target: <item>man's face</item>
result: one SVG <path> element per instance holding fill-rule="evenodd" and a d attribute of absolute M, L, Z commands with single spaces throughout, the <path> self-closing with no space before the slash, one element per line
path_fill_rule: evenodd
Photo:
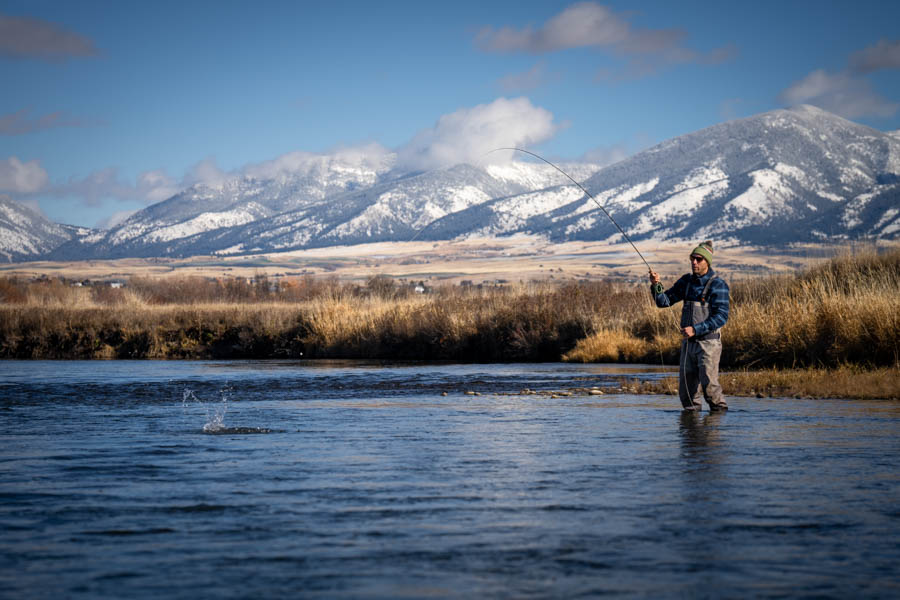
<path fill-rule="evenodd" d="M 696 255 L 691 255 L 690 260 L 692 272 L 694 275 L 701 276 L 705 275 L 708 270 L 709 266 L 706 260 L 702 256 Z"/>

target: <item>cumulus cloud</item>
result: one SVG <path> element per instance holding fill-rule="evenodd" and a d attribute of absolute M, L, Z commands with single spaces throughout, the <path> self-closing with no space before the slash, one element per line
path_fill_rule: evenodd
<path fill-rule="evenodd" d="M 136 202 L 147 205 L 166 200 L 192 186 L 197 185 L 220 187 L 230 181 L 247 176 L 262 178 L 272 178 L 282 175 L 310 173 L 313 169 L 327 167 L 328 163 L 334 161 L 353 166 L 371 165 L 374 170 L 383 171 L 390 167 L 394 154 L 378 144 L 370 144 L 353 147 L 341 148 L 329 154 L 317 154 L 302 152 L 292 152 L 274 159 L 232 171 L 225 171 L 218 166 L 214 157 L 209 157 L 196 163 L 180 178 L 173 177 L 161 169 L 147 171 L 139 174 L 134 182 L 124 179 L 117 167 L 109 167 L 97 170 L 83 177 L 72 177 L 67 181 L 40 189 L 45 194 L 76 199 L 86 206 L 103 206 L 107 201 L 120 202 Z M 98 224 L 99 227 L 111 227 L 125 220 L 136 211 L 119 211 Z M 0 176 L 4 173 L 0 163 Z M 47 183 L 45 173 L 42 182 Z"/>
<path fill-rule="evenodd" d="M 880 40 L 876 45 L 864 49 L 853 54 L 850 59 L 850 66 L 855 72 L 862 73 L 868 73 L 884 69 L 900 69 L 900 40 Z"/>
<path fill-rule="evenodd" d="M 491 103 L 463 109 L 440 117 L 435 126 L 417 133 L 410 142 L 398 150 L 398 163 L 403 167 L 415 170 L 425 170 L 478 160 L 486 153 L 499 147 L 534 145 L 550 139 L 561 127 L 554 123 L 553 114 L 542 108 L 534 106 L 527 98 L 500 98 Z"/>
<path fill-rule="evenodd" d="M 380 174 L 396 166 L 411 170 L 424 170 L 480 160 L 488 152 L 502 146 L 530 146 L 551 138 L 561 127 L 550 112 L 534 105 L 526 98 L 499 98 L 493 102 L 459 110 L 441 117 L 433 127 L 421 131 L 396 152 L 374 143 L 338 148 L 328 153 L 290 152 L 271 160 L 253 164 L 231 171 L 221 169 L 214 158 L 207 158 L 195 164 L 180 178 L 170 176 L 163 170 L 144 171 L 132 182 L 122 177 L 119 169 L 112 167 L 97 170 L 84 177 L 72 177 L 67 181 L 48 186 L 46 175 L 30 185 L 19 183 L 15 189 L 33 191 L 80 200 L 86 206 L 100 206 L 108 201 L 137 202 L 147 205 L 165 200 L 194 185 L 221 186 L 235 179 L 246 177 L 266 179 L 287 175 L 309 175 L 342 165 L 365 168 Z M 6 171 L 30 171 L 39 166 L 36 162 L 23 165 L 15 159 L 0 164 L 0 181 L 7 180 Z M 131 212 L 121 212 L 113 215 L 100 225 L 112 226 L 130 216 Z M 505 157 L 499 153 L 494 157 L 500 161 Z"/>
<path fill-rule="evenodd" d="M 134 186 L 120 181 L 117 167 L 108 167 L 93 172 L 83 178 L 72 177 L 66 182 L 54 185 L 49 191 L 58 196 L 72 196 L 80 198 L 88 206 L 101 206 L 106 199 L 133 200 L 136 195 Z"/>
<path fill-rule="evenodd" d="M 850 119 L 864 117 L 889 117 L 896 113 L 900 105 L 890 101 L 876 92 L 867 80 L 845 71 L 833 74 L 821 69 L 814 71 L 781 92 L 778 98 L 780 102 L 787 105 L 810 104 Z"/>
<path fill-rule="evenodd" d="M 0 162 L 0 190 L 17 194 L 28 194 L 40 191 L 47 185 L 48 179 L 47 173 L 36 159 L 24 163 L 16 157 L 12 156 Z"/>
<path fill-rule="evenodd" d="M 849 58 L 847 68 L 836 73 L 830 73 L 823 69 L 815 70 L 792 84 L 778 95 L 778 100 L 784 104 L 790 105 L 804 103 L 811 104 L 847 118 L 876 117 L 891 117 L 900 109 L 900 104 L 891 101 L 874 90 L 870 82 L 865 76 L 879 70 L 892 69 L 900 69 L 900 40 L 881 40 L 875 45 L 853 53 Z"/>
<path fill-rule="evenodd" d="M 181 191 L 182 185 L 170 176 L 166 174 L 164 170 L 155 170 L 142 173 L 138 176 L 135 191 L 138 199 L 145 203 L 152 204 L 169 198 Z"/>
<path fill-rule="evenodd" d="M 540 54 L 576 48 L 588 48 L 603 49 L 628 59 L 628 66 L 623 74 L 611 74 L 604 71 L 599 74 L 598 80 L 623 79 L 641 76 L 655 72 L 665 65 L 690 62 L 717 63 L 729 59 L 734 53 L 733 48 L 718 49 L 708 54 L 699 53 L 683 45 L 688 33 L 679 29 L 645 29 L 632 27 L 625 16 L 618 14 L 608 7 L 592 2 L 581 2 L 570 6 L 549 20 L 541 27 L 536 29 L 528 27 L 520 29 L 506 26 L 499 29 L 488 27 L 482 29 L 476 36 L 476 43 L 482 50 L 492 52 L 520 52 Z"/>
<path fill-rule="evenodd" d="M 503 27 L 498 30 L 488 27 L 482 29 L 475 40 L 483 50 L 502 52 L 515 52 L 544 53 L 579 47 L 604 46 L 612 46 L 625 43 L 631 34 L 631 28 L 627 22 L 619 17 L 610 9 L 592 2 L 583 2 L 568 7 L 561 13 L 553 17 L 540 29 Z"/>
<path fill-rule="evenodd" d="M 30 118 L 30 109 L 26 108 L 6 115 L 0 115 L 0 135 L 20 135 L 53 128 L 86 126 L 88 122 L 71 117 L 60 111 L 34 118 Z"/>
<path fill-rule="evenodd" d="M 138 175 L 134 184 L 122 179 L 117 167 L 107 167 L 93 172 L 84 177 L 72 177 L 66 182 L 55 184 L 47 188 L 44 192 L 60 197 L 70 197 L 78 199 L 86 206 L 101 206 L 108 200 L 123 202 L 137 202 L 148 205 L 167 199 L 176 194 L 186 187 L 184 183 L 169 176 L 162 170 L 147 171 Z"/>
<path fill-rule="evenodd" d="M 33 58 L 51 61 L 57 61 L 75 57 L 90 57 L 100 54 L 91 39 L 67 30 L 55 24 L 35 18 L 13 16 L 0 14 L 0 57 L 15 58 Z"/>

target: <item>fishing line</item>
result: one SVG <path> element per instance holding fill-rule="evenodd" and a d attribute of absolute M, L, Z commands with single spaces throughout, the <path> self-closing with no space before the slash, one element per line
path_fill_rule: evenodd
<path fill-rule="evenodd" d="M 594 202 L 620 232 L 623 237 L 631 246 L 651 273 L 654 272 L 652 268 L 639 250 L 623 229 L 606 209 L 585 187 L 557 165 L 537 154 L 528 150 L 523 149 L 516 147 L 500 147 L 485 153 L 483 156 L 500 151 L 515 151 L 524 153 L 540 160 L 549 165 L 562 174 L 579 188 L 587 196 Z M 427 224 L 415 232 L 409 242 L 414 241 L 417 237 L 437 220 Z M 660 338 L 655 319 L 653 321 L 656 338 Z M 664 364 L 663 356 L 661 347 L 658 347 L 661 364 Z M 671 395 L 671 388 L 667 381 L 666 387 Z"/>
<path fill-rule="evenodd" d="M 605 208 L 586 188 L 557 165 L 537 154 L 528 150 L 515 147 L 504 147 L 489 151 L 485 155 L 504 150 L 518 151 L 527 154 L 540 160 L 549 165 L 558 171 L 571 181 L 589 197 L 601 210 L 615 226 L 624 238 L 628 242 L 644 263 L 650 273 L 654 270 L 622 228 Z M 656 320 L 653 319 L 655 337 L 660 338 L 659 332 L 656 326 Z M 664 364 L 664 361 L 661 347 L 658 347 L 661 364 Z M 667 390 L 671 394 L 671 387 L 667 380 L 666 384 Z"/>
<path fill-rule="evenodd" d="M 530 155 L 546 163 L 558 171 L 570 180 L 588 196 L 603 212 L 614 225 L 638 255 L 651 273 L 653 270 L 647 261 L 619 224 L 615 220 L 612 216 L 598 200 L 581 184 L 562 169 L 550 161 L 531 151 L 515 147 L 503 147 L 489 151 L 485 155 L 504 150 L 509 150 L 521 152 Z"/>

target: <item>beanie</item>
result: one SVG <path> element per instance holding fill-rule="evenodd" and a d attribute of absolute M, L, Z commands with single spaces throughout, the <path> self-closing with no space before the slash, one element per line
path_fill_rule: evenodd
<path fill-rule="evenodd" d="M 707 262 L 710 266 L 712 263 L 712 258 L 713 250 L 711 241 L 704 241 L 691 251 L 691 255 L 695 255 L 702 256 Z"/>

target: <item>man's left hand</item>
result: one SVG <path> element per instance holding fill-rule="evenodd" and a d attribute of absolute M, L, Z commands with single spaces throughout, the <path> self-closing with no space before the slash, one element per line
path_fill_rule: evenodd
<path fill-rule="evenodd" d="M 691 326 L 687 326 L 687 327 L 682 328 L 682 333 L 685 338 L 689 338 L 694 337 L 695 333 L 695 329 Z"/>

